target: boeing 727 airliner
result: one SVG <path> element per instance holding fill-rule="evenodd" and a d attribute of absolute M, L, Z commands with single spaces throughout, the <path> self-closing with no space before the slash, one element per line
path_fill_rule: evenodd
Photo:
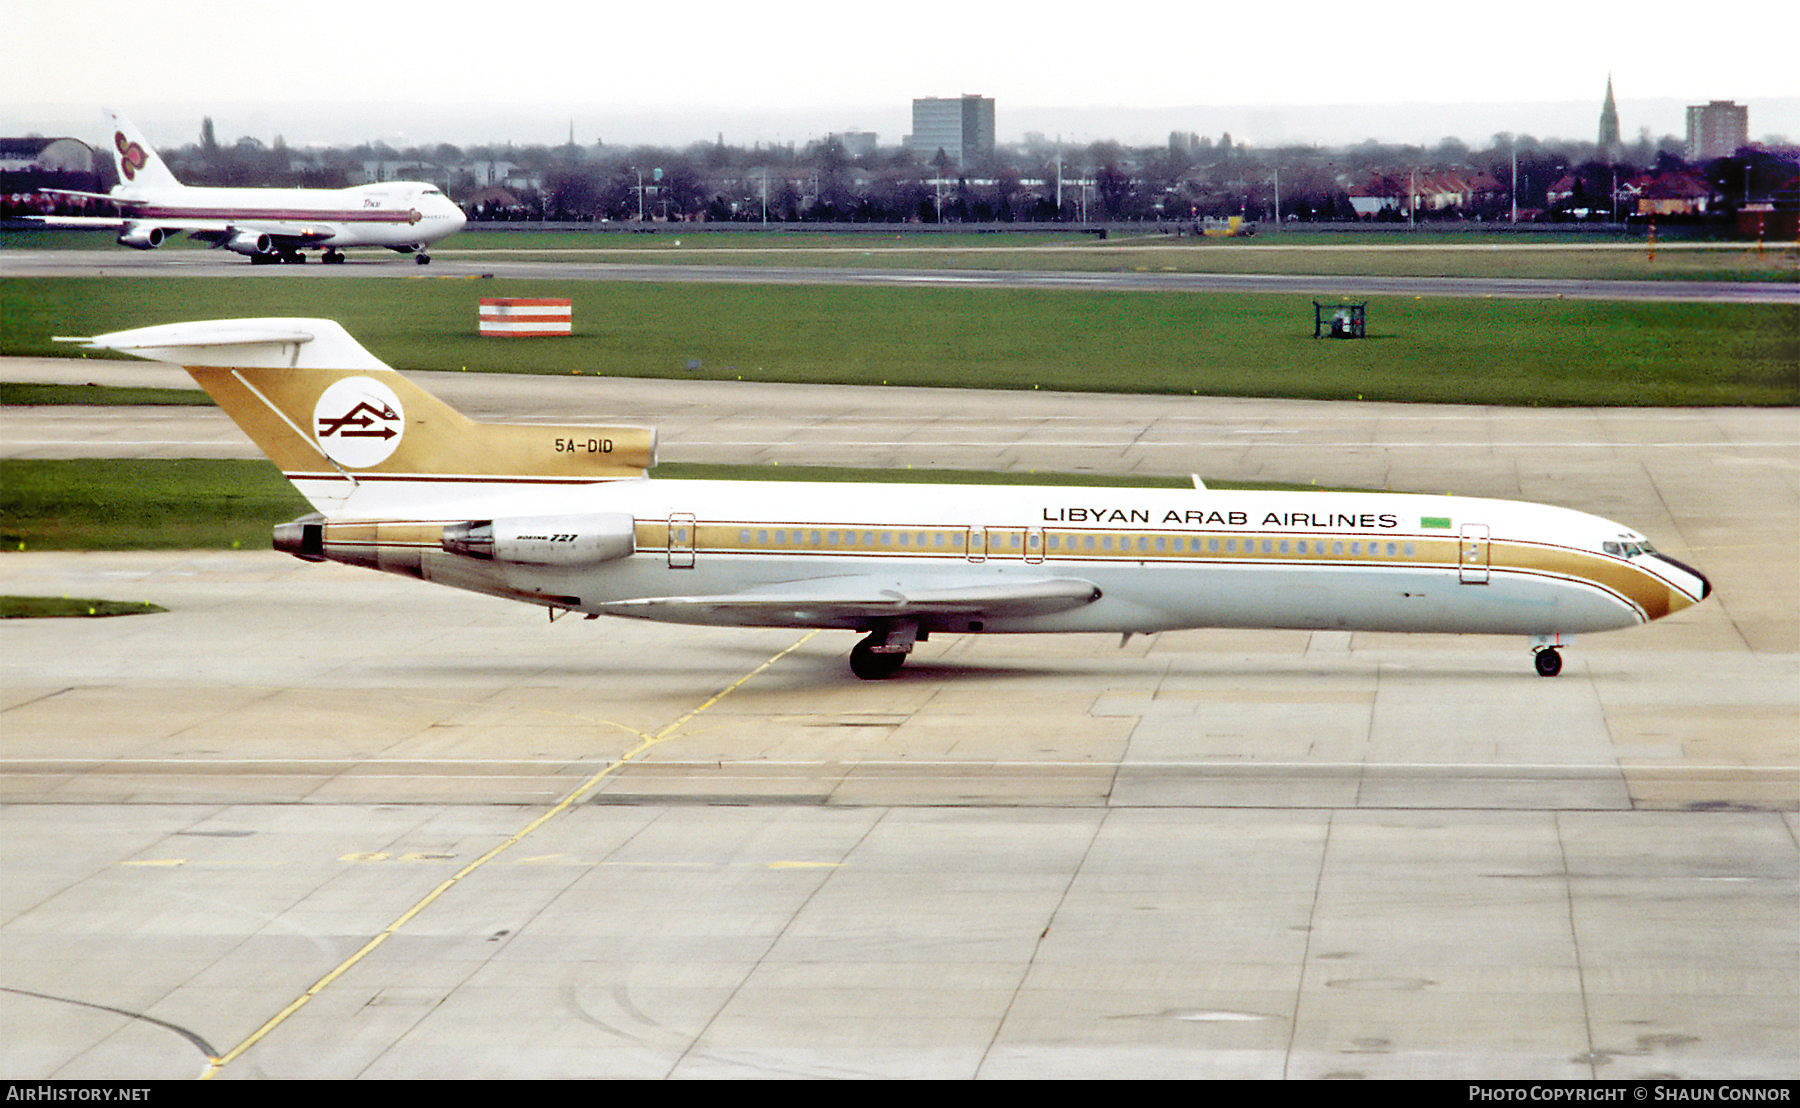
<path fill-rule="evenodd" d="M 253 263 L 305 262 L 304 249 L 322 249 L 324 263 L 343 263 L 343 248 L 373 246 L 412 254 L 419 265 L 430 262 L 428 246 L 464 226 L 464 212 L 434 185 L 415 182 L 389 182 L 338 189 L 193 187 L 180 184 L 142 134 L 121 114 L 109 109 L 104 112 L 111 133 L 110 148 L 121 183 L 105 194 L 55 190 L 43 191 L 110 201 L 125 213 L 122 217 L 27 217 L 29 221 L 49 226 L 117 229 L 119 244 L 145 250 L 159 248 L 171 232 L 187 232 L 189 236 L 250 257 Z"/>
<path fill-rule="evenodd" d="M 274 546 L 306 560 L 349 563 L 565 611 L 697 624 L 833 628 L 863 633 L 849 660 L 859 678 L 889 677 L 930 633 L 1141 632 L 1210 627 L 1480 633 L 1528 637 L 1539 675 L 1556 676 L 1569 636 L 1648 623 L 1705 600 L 1711 587 L 1701 572 L 1661 554 L 1636 530 L 1574 510 L 1513 501 L 1383 493 L 1118 489 L 652 480 L 657 438 L 648 428 L 485 424 L 469 420 L 386 366 L 331 320 L 244 319 L 155 326 L 70 341 L 183 365 L 310 501 L 317 513 L 275 527 Z"/>

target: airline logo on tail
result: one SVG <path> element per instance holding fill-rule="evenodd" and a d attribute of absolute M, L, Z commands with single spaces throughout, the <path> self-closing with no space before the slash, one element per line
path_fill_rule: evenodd
<path fill-rule="evenodd" d="M 129 140 L 123 131 L 115 132 L 115 146 L 119 154 L 120 171 L 127 181 L 134 180 L 138 171 L 147 164 L 148 158 L 144 148 L 136 142 Z"/>
<path fill-rule="evenodd" d="M 336 381 L 321 393 L 314 407 L 314 437 L 320 448 L 332 461 L 349 468 L 368 468 L 387 460 L 399 446 L 404 432 L 404 417 L 401 402 L 392 389 L 372 377 L 354 376 Z"/>

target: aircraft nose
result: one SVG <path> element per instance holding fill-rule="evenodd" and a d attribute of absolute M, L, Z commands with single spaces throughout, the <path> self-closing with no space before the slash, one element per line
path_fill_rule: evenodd
<path fill-rule="evenodd" d="M 1709 579 L 1697 569 L 1667 555 L 1659 552 L 1653 556 L 1690 576 L 1697 582 L 1700 590 L 1699 600 L 1705 600 L 1710 596 L 1712 589 Z"/>

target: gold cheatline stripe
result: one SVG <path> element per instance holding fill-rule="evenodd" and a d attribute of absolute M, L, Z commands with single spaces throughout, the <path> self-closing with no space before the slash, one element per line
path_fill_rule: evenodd
<path fill-rule="evenodd" d="M 639 744 L 587 779 L 558 803 L 509 837 L 441 883 L 350 956 L 230 1051 L 211 1059 L 200 1080 L 208 1080 L 260 1041 L 466 877 L 528 837 L 558 815 L 562 814 L 623 766 L 673 736 L 682 727 L 819 634 L 817 630 L 809 632 L 655 734 L 642 736 Z"/>

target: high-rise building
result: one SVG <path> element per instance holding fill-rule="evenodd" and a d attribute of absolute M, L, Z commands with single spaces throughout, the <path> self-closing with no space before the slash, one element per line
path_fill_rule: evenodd
<path fill-rule="evenodd" d="M 833 132 L 828 135 L 829 139 L 838 142 L 848 157 L 864 157 L 875 153 L 878 148 L 878 136 L 876 132 L 854 131 L 850 132 Z"/>
<path fill-rule="evenodd" d="M 1611 77 L 1609 73 L 1606 93 L 1599 124 L 1598 144 L 1601 157 L 1608 161 L 1617 161 L 1622 150 L 1620 128 Z"/>
<path fill-rule="evenodd" d="M 1688 106 L 1687 113 L 1686 157 L 1690 162 L 1729 156 L 1748 142 L 1747 107 L 1731 101 L 1713 101 L 1706 105 Z"/>
<path fill-rule="evenodd" d="M 907 137 L 906 145 L 928 161 L 941 149 L 961 168 L 991 157 L 995 149 L 995 100 L 977 95 L 965 95 L 959 98 L 923 98 L 913 100 L 913 132 Z"/>

